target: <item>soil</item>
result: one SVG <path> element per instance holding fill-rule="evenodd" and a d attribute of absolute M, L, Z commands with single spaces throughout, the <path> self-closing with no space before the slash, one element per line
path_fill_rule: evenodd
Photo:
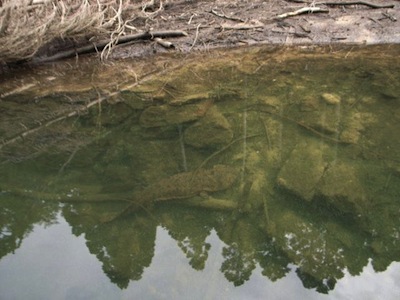
<path fill-rule="evenodd" d="M 151 31 L 168 30 L 184 30 L 188 36 L 165 39 L 174 45 L 170 48 L 166 48 L 153 41 L 138 41 L 116 47 L 111 58 L 143 57 L 160 53 L 178 51 L 185 52 L 225 47 L 232 47 L 263 44 L 278 45 L 310 45 L 345 44 L 396 44 L 400 42 L 400 0 L 389 0 L 352 1 L 360 4 L 346 5 L 338 5 L 312 4 L 313 1 L 291 0 L 293 1 L 273 0 L 266 1 L 258 0 L 235 0 L 231 1 L 223 0 L 175 0 L 163 1 L 161 10 L 159 0 L 153 5 L 152 10 L 147 9 L 145 18 L 136 18 L 133 22 L 137 28 L 146 28 Z M 299 15 L 282 18 L 277 17 L 282 14 L 292 12 L 305 7 L 319 7 L 323 12 L 306 13 Z M 393 6 L 393 8 L 371 8 L 368 3 L 381 6 Z M 351 1 L 336 0 L 329 3 L 348 3 Z"/>

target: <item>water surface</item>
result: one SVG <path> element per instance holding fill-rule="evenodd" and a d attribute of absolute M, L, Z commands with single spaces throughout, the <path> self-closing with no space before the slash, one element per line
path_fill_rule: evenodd
<path fill-rule="evenodd" d="M 253 48 L 172 60 L 160 68 L 157 64 L 145 75 L 134 76 L 135 61 L 107 67 L 71 67 L 72 71 L 48 67 L 30 75 L 5 82 L 0 103 L 2 144 L 0 150 L 1 183 L 0 288 L 6 299 L 189 299 L 246 299 L 303 297 L 309 299 L 397 299 L 400 291 L 396 283 L 400 278 L 400 201 L 400 124 L 400 80 L 399 47 L 343 49 L 283 49 Z"/>

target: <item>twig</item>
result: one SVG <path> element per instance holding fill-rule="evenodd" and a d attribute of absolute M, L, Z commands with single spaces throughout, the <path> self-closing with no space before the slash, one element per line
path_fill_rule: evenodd
<path fill-rule="evenodd" d="M 393 22 L 396 22 L 397 20 L 398 19 L 394 16 L 388 13 L 386 13 L 382 12 L 382 15 L 386 18 L 387 18 Z M 381 20 L 380 18 L 379 20 Z"/>
<path fill-rule="evenodd" d="M 116 29 L 111 33 L 109 42 L 103 47 L 103 51 L 101 53 L 101 60 L 104 61 L 110 54 L 114 46 L 117 45 L 119 37 L 124 33 L 124 29 L 122 17 L 122 0 L 119 0 L 119 6 L 117 12 L 112 6 L 112 10 L 114 10 L 115 14 L 114 18 L 112 19 L 113 21 L 118 20 L 118 24 Z M 97 48 L 94 50 L 98 51 Z"/>
<path fill-rule="evenodd" d="M 195 13 L 193 14 L 192 14 L 187 24 L 190 25 L 193 18 L 194 17 L 198 15 Z"/>
<path fill-rule="evenodd" d="M 42 57 L 35 60 L 35 62 L 49 62 L 62 59 L 73 57 L 76 55 L 94 52 L 94 51 L 103 49 L 111 42 L 108 40 L 106 41 L 100 41 L 100 42 L 85 46 L 79 48 L 61 52 L 49 57 Z M 130 35 L 119 37 L 116 42 L 116 44 L 121 44 L 129 42 L 136 40 L 145 40 L 152 39 L 158 37 L 158 38 L 169 37 L 176 37 L 187 36 L 187 32 L 178 30 L 176 31 L 164 31 L 146 32 Z"/>
<path fill-rule="evenodd" d="M 228 24 L 222 24 L 221 27 L 223 29 L 243 30 L 255 29 L 256 28 L 261 28 L 265 26 L 264 23 L 261 22 L 257 20 L 253 20 L 249 22 L 245 22 L 232 25 Z"/>
<path fill-rule="evenodd" d="M 10 19 L 10 12 L 11 8 L 9 7 L 4 9 L 5 12 L 4 13 L 1 17 L 0 22 L 0 36 L 2 36 L 6 31 L 9 25 Z M 0 16 L 3 12 L 4 11 L 0 11 Z"/>
<path fill-rule="evenodd" d="M 286 13 L 276 16 L 275 19 L 279 19 L 278 20 L 293 16 L 294 16 L 307 13 L 329 13 L 329 10 L 320 8 L 321 7 L 304 7 L 302 8 L 297 10 L 293 12 Z"/>
<path fill-rule="evenodd" d="M 166 41 L 160 38 L 156 38 L 154 39 L 157 43 L 158 44 L 165 48 L 169 49 L 170 48 L 175 48 L 175 45 L 172 43 L 168 41 Z"/>
<path fill-rule="evenodd" d="M 66 167 L 72 160 L 75 155 L 79 149 L 79 147 L 76 147 L 69 157 L 68 159 L 62 166 L 59 170 L 59 173 L 62 173 Z"/>
<path fill-rule="evenodd" d="M 153 17 L 157 15 L 160 12 L 164 10 L 164 6 L 163 5 L 162 0 L 160 0 L 159 7 L 156 11 L 149 13 L 145 10 L 148 8 L 153 8 L 155 3 L 154 4 L 154 0 L 152 0 L 149 2 L 144 4 L 142 8 L 142 11 L 145 15 L 149 17 Z"/>
<path fill-rule="evenodd" d="M 364 1 L 359 1 L 339 2 L 324 2 L 326 1 L 318 2 L 313 1 L 297 0 L 290 0 L 291 2 L 302 3 L 317 5 L 337 6 L 341 6 L 360 5 L 364 5 L 374 9 L 383 8 L 394 8 L 395 4 L 383 4 L 385 5 L 376 4 Z"/>
<path fill-rule="evenodd" d="M 262 113 L 267 113 L 281 119 L 287 120 L 288 121 L 294 123 L 310 132 L 326 140 L 328 140 L 336 144 L 348 144 L 350 143 L 346 142 L 330 137 L 311 127 L 307 125 L 302 122 L 298 121 L 287 116 L 278 114 L 270 111 L 261 110 L 257 110 Z"/>
<path fill-rule="evenodd" d="M 61 121 L 68 118 L 76 116 L 85 111 L 92 106 L 97 104 L 108 98 L 105 97 L 91 102 L 83 107 L 63 115 L 57 117 L 43 124 L 40 123 L 39 126 L 37 126 L 23 132 L 23 133 L 19 134 L 14 137 L 7 140 L 2 141 L 0 148 L 1 149 L 5 146 L 13 143 L 20 140 L 24 140 L 25 137 L 41 129 L 49 126 L 53 124 Z"/>
<path fill-rule="evenodd" d="M 261 120 L 264 127 L 265 132 L 268 145 L 267 144 L 269 150 L 270 148 L 271 150 L 271 142 L 268 129 L 266 124 L 264 120 Z"/>
<path fill-rule="evenodd" d="M 186 154 L 184 142 L 183 137 L 182 125 L 180 123 L 178 126 L 179 137 L 179 141 L 181 150 L 183 165 L 184 171 L 186 172 L 188 171 L 187 164 Z"/>
<path fill-rule="evenodd" d="M 394 8 L 395 5 L 393 4 L 387 4 L 381 5 L 363 1 L 352 1 L 348 2 L 319 2 L 315 4 L 319 5 L 336 6 L 340 6 L 359 5 L 364 5 L 374 9 L 385 8 Z"/>
<path fill-rule="evenodd" d="M 193 43 L 189 49 L 189 53 L 190 52 L 196 43 L 198 38 L 199 33 L 199 29 L 201 25 L 201 23 L 199 24 L 198 25 L 196 29 L 195 39 L 194 39 Z"/>
<path fill-rule="evenodd" d="M 216 156 L 229 148 L 234 144 L 245 139 L 243 136 L 232 141 L 228 144 L 222 148 L 218 150 L 206 158 L 196 169 L 193 173 L 195 173 L 206 165 L 210 160 Z M 261 136 L 261 134 L 255 134 L 253 135 L 247 136 L 246 139 Z"/>
<path fill-rule="evenodd" d="M 226 15 L 226 14 L 222 12 L 223 13 L 219 13 L 215 10 L 213 9 L 209 12 L 212 14 L 221 18 L 224 18 L 230 20 L 241 22 L 245 22 L 245 20 L 241 19 L 242 18 L 230 17 Z"/>
<path fill-rule="evenodd" d="M 269 226 L 270 221 L 268 207 L 267 199 L 266 198 L 264 194 L 262 197 L 263 202 L 264 212 L 266 223 L 267 226 Z"/>

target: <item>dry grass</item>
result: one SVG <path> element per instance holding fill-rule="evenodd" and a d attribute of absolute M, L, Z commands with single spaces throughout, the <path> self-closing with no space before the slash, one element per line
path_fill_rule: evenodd
<path fill-rule="evenodd" d="M 110 43 L 103 53 L 103 57 L 107 55 L 118 37 L 127 31 L 131 32 L 137 29 L 129 23 L 134 20 L 141 11 L 141 4 L 131 0 L 2 0 L 0 4 L 0 63 L 5 63 L 28 59 L 35 55 L 39 49 L 50 43 L 57 38 L 65 40 L 72 39 L 78 41 L 93 41 L 97 39 L 106 37 L 110 38 Z"/>

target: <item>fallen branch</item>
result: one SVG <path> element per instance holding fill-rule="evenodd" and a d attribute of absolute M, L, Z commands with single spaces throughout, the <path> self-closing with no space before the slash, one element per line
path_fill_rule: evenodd
<path fill-rule="evenodd" d="M 362 5 L 367 6 L 374 9 L 385 8 L 394 8 L 395 5 L 393 4 L 387 4 L 381 5 L 363 1 L 352 1 L 348 2 L 319 2 L 315 4 L 319 5 L 336 6 L 341 6 L 358 5 Z"/>
<path fill-rule="evenodd" d="M 170 48 L 175 48 L 175 45 L 172 43 L 168 41 L 164 40 L 160 38 L 155 38 L 156 43 L 160 45 L 165 48 L 169 49 Z"/>
<path fill-rule="evenodd" d="M 48 121 L 44 123 L 34 127 L 26 130 L 21 133 L 19 133 L 14 136 L 7 139 L 0 140 L 0 150 L 8 145 L 12 144 L 19 141 L 23 141 L 26 137 L 44 128 L 49 127 L 54 124 L 64 120 L 72 117 L 77 116 L 87 111 L 92 106 L 101 104 L 104 101 L 120 93 L 120 91 L 116 91 L 100 97 L 98 99 L 91 101 L 85 105 L 74 110 L 69 112 L 58 115 Z M 170 71 L 170 67 L 163 70 L 164 71 L 155 70 L 143 75 L 141 79 L 125 87 L 126 89 L 130 89 L 140 84 L 156 73 L 161 74 L 165 73 Z M 177 68 L 182 65 L 178 65 Z"/>
<path fill-rule="evenodd" d="M 253 138 L 254 137 L 258 137 L 262 135 L 260 134 L 255 134 L 245 137 L 240 137 L 232 141 L 228 144 L 220 149 L 213 153 L 209 156 L 198 166 L 194 172 L 195 175 L 200 169 L 201 169 L 213 158 L 229 148 L 234 144 L 245 139 Z"/>
<path fill-rule="evenodd" d="M 54 61 L 73 57 L 77 55 L 95 52 L 96 51 L 102 50 L 109 44 L 110 40 L 105 40 L 93 44 L 84 46 L 76 49 L 67 50 L 48 57 L 41 57 L 36 59 L 35 61 L 40 63 Z M 154 32 L 145 32 L 137 34 L 122 36 L 116 41 L 116 45 L 126 43 L 137 40 L 147 40 L 157 38 L 172 37 L 176 37 L 187 36 L 187 33 L 183 31 L 156 31 Z"/>
<path fill-rule="evenodd" d="M 196 32 L 194 40 L 190 48 L 189 47 L 189 52 L 192 50 L 196 43 L 198 38 L 199 32 L 199 28 L 201 27 L 201 23 L 199 24 L 198 25 L 196 29 Z"/>
<path fill-rule="evenodd" d="M 103 97 L 96 100 L 90 102 L 86 105 L 73 111 L 58 116 L 43 124 L 40 124 L 37 126 L 20 133 L 15 136 L 5 140 L 0 141 L 0 150 L 4 147 L 15 142 L 19 141 L 23 141 L 25 137 L 30 135 L 46 127 L 48 127 L 56 123 L 61 121 L 72 117 L 77 116 L 87 110 L 94 105 L 100 104 L 102 102 L 107 99 L 109 98 L 107 97 Z"/>
<path fill-rule="evenodd" d="M 227 24 L 222 24 L 221 27 L 223 29 L 245 30 L 246 30 L 258 28 L 261 28 L 265 26 L 264 23 L 261 22 L 257 20 L 252 20 L 248 22 L 238 23 L 233 25 Z"/>
<path fill-rule="evenodd" d="M 222 12 L 223 13 L 219 13 L 214 9 L 213 8 L 210 12 L 211 14 L 215 14 L 214 15 L 219 17 L 222 18 L 234 21 L 242 22 L 242 23 L 246 21 L 240 18 L 232 17 L 227 16 L 226 14 Z"/>
<path fill-rule="evenodd" d="M 337 144 L 350 144 L 347 142 L 345 142 L 335 138 L 328 136 L 317 130 L 311 127 L 300 121 L 298 121 L 287 116 L 286 115 L 278 114 L 272 111 L 267 110 L 263 110 L 260 106 L 258 109 L 257 107 L 257 111 L 261 113 L 266 113 L 276 117 L 280 119 L 288 121 L 295 124 L 313 134 L 321 138 L 334 143 Z M 252 109 L 251 109 L 249 110 L 254 110 Z"/>
<path fill-rule="evenodd" d="M 382 12 L 382 14 L 384 17 L 389 19 L 390 21 L 395 22 L 397 21 L 397 18 L 391 14 Z M 380 18 L 379 20 L 381 20 Z"/>
<path fill-rule="evenodd" d="M 309 13 L 328 13 L 329 11 L 330 10 L 319 8 L 321 7 L 305 7 L 292 12 L 286 13 L 276 16 L 275 19 L 282 19 L 293 16 Z"/>
<path fill-rule="evenodd" d="M 395 4 L 383 4 L 385 5 L 376 4 L 364 1 L 359 1 L 339 2 L 319 2 L 300 0 L 290 0 L 291 2 L 302 3 L 317 5 L 337 6 L 341 6 L 360 5 L 364 5 L 374 9 L 385 8 L 394 8 Z"/>

